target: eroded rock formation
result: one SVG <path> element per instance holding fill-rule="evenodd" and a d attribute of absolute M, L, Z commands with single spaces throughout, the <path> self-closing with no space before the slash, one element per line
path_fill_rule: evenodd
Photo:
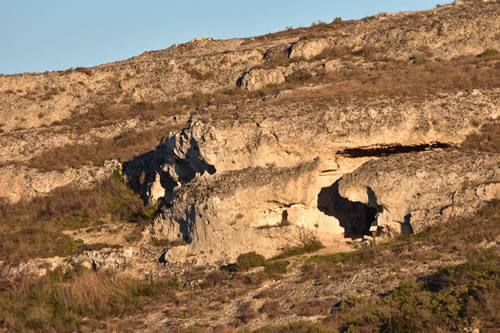
<path fill-rule="evenodd" d="M 301 232 L 312 232 L 324 238 L 332 234 L 343 234 L 347 237 L 365 236 L 380 207 L 388 208 L 378 218 L 383 232 L 401 233 L 401 224 L 410 225 L 416 231 L 433 222 L 435 214 L 442 214 L 441 222 L 452 216 L 461 216 L 477 210 L 483 202 L 496 196 L 496 187 L 485 184 L 498 181 L 498 170 L 492 171 L 499 159 L 496 154 L 466 154 L 448 149 L 462 142 L 467 135 L 498 117 L 498 94 L 492 91 L 487 94 L 472 92 L 428 100 L 419 103 L 395 102 L 382 108 L 371 105 L 355 105 L 304 112 L 299 108 L 283 118 L 264 109 L 250 118 L 224 120 L 193 120 L 189 127 L 171 135 L 154 151 L 123 166 L 129 183 L 141 192 L 145 201 L 151 203 L 161 199 L 164 204 L 151 229 L 151 236 L 156 239 L 185 240 L 187 245 L 168 250 L 165 259 L 174 262 L 189 259 L 199 263 L 234 260 L 239 253 L 257 250 L 268 257 L 276 254 L 280 249 L 297 241 Z M 451 193 L 463 191 L 489 193 L 475 198 L 456 196 L 456 207 L 449 203 Z M 391 187 L 383 188 L 389 180 L 399 183 L 409 182 L 408 198 Z M 417 172 L 422 182 L 428 182 L 442 191 L 411 183 Z M 359 187 L 357 181 L 363 183 L 364 199 L 357 198 L 349 188 Z M 477 173 L 475 183 L 468 183 L 466 172 Z M 454 162 L 454 169 L 438 168 L 440 164 Z M 366 187 L 370 189 L 378 200 L 368 200 Z M 455 107 L 436 110 L 445 102 Z M 447 177 L 443 175 L 459 171 L 463 172 Z M 454 207 L 446 211 L 447 203 Z"/>
<path fill-rule="evenodd" d="M 404 231 L 412 232 L 420 232 L 428 225 L 439 222 L 443 223 L 454 217 L 459 217 L 473 214 L 486 202 L 500 198 L 500 158 L 499 154 L 483 153 L 467 153 L 460 151 L 450 150 L 402 154 L 394 155 L 365 163 L 353 172 L 344 176 L 339 182 L 338 189 L 341 196 L 353 202 L 360 202 L 377 211 L 378 227 L 389 232 L 400 233 Z"/>

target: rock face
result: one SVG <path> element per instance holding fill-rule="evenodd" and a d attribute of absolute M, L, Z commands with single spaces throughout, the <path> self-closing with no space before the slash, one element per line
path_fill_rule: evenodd
<path fill-rule="evenodd" d="M 319 55 L 326 49 L 333 45 L 326 39 L 314 39 L 312 40 L 307 40 L 299 41 L 291 46 L 290 51 L 290 56 L 289 54 L 290 59 L 304 59 L 309 60 Z"/>
<path fill-rule="evenodd" d="M 415 232 L 421 231 L 430 224 L 446 222 L 452 217 L 466 216 L 474 213 L 488 201 L 500 198 L 500 155 L 488 153 L 466 153 L 452 150 L 415 153 L 395 155 L 368 162 L 363 165 L 353 172 L 342 177 L 338 183 L 339 195 L 353 202 L 360 202 L 378 211 L 377 218 L 379 229 L 396 233 L 404 231 Z"/>
<path fill-rule="evenodd" d="M 302 230 L 288 220 L 286 214 L 287 208 L 293 204 L 311 208 L 315 200 L 314 192 L 318 169 L 318 160 L 291 168 L 256 168 L 231 171 L 218 175 L 203 177 L 182 187 L 168 209 L 164 209 L 155 219 L 151 232 L 154 237 L 174 241 L 182 239 L 191 245 L 173 248 L 166 253 L 165 261 L 184 261 L 188 253 L 196 254 L 196 263 L 216 262 L 220 261 L 227 262 L 234 261 L 239 254 L 256 250 L 257 244 L 259 252 L 267 256 L 276 255 L 279 249 L 292 244 L 298 244 Z M 312 224 L 309 229 L 314 229 Z"/>
<path fill-rule="evenodd" d="M 347 238 L 366 235 L 379 207 L 388 208 L 379 217 L 379 223 L 394 234 L 400 232 L 406 218 L 414 231 L 420 230 L 438 214 L 443 214 L 440 222 L 451 216 L 461 216 L 475 211 L 485 201 L 497 196 L 497 186 L 488 184 L 498 181 L 498 168 L 494 169 L 499 158 L 495 155 L 470 155 L 440 150 L 459 143 L 477 128 L 498 117 L 497 92 L 485 94 L 472 92 L 445 97 L 446 102 L 456 106 L 439 112 L 434 110 L 443 103 L 443 98 L 423 101 L 418 106 L 404 101 L 381 109 L 368 104 L 334 107 L 309 113 L 298 110 L 283 119 L 278 113 L 265 110 L 253 115 L 256 120 L 193 120 L 190 126 L 171 135 L 155 151 L 123 165 L 128 182 L 142 194 L 146 202 L 161 200 L 164 204 L 151 229 L 151 237 L 173 241 L 184 240 L 187 245 L 170 249 L 165 253 L 165 261 L 172 262 L 190 260 L 197 264 L 233 261 L 241 253 L 257 250 L 267 256 L 272 256 L 285 246 L 299 242 L 301 233 L 312 233 L 324 238 L 332 234 L 344 234 Z M 460 171 L 474 173 L 476 169 L 478 178 L 474 178 L 474 186 L 470 187 Z M 412 188 L 402 196 L 388 181 L 399 183 L 410 182 L 401 188 Z M 457 206 L 449 210 L 445 207 L 453 197 Z M 437 168 L 454 160 L 453 169 Z M 423 186 L 430 179 L 434 180 L 428 185 L 437 186 L 441 191 Z M 351 182 L 355 189 L 358 181 L 362 190 L 348 190 Z M 416 186 L 415 172 L 423 183 Z M 369 201 L 367 192 L 378 200 Z M 469 193 L 477 193 L 474 198 L 469 198 Z M 364 193 L 361 199 L 355 193 Z M 454 172 L 455 176 L 443 177 Z"/>
<path fill-rule="evenodd" d="M 285 75 L 281 69 L 268 69 L 270 70 L 262 69 L 255 69 L 248 72 L 244 73 L 242 77 L 238 80 L 238 85 L 243 88 L 250 91 L 256 91 L 266 87 L 270 85 L 277 85 L 285 82 Z"/>

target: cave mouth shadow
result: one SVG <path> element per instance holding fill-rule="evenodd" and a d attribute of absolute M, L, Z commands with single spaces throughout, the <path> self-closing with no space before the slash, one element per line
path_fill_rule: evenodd
<path fill-rule="evenodd" d="M 320 211 L 329 216 L 333 216 L 339 220 L 340 224 L 344 229 L 344 237 L 354 239 L 363 237 L 365 235 L 371 235 L 369 230 L 372 223 L 376 218 L 377 209 L 359 202 L 353 202 L 343 197 L 339 193 L 339 180 L 338 180 L 330 186 L 322 188 L 319 194 L 317 203 Z"/>

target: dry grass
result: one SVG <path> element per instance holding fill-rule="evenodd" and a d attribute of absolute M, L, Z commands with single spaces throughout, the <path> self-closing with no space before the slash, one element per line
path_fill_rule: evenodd
<path fill-rule="evenodd" d="M 62 171 L 69 167 L 78 168 L 84 165 L 102 165 L 105 160 L 117 159 L 123 162 L 150 151 L 154 149 L 170 131 L 177 130 L 186 124 L 179 122 L 174 125 L 153 128 L 140 132 L 133 129 L 123 132 L 113 138 L 105 139 L 96 139 L 94 143 L 82 145 L 76 144 L 69 144 L 62 147 L 51 148 L 32 158 L 28 163 L 30 167 L 45 171 Z M 142 121 L 154 121 L 166 116 L 172 116 L 182 114 L 187 109 L 201 110 L 213 105 L 233 104 L 243 100 L 248 97 L 240 88 L 231 90 L 226 90 L 213 94 L 205 94 L 196 92 L 190 97 L 179 99 L 175 102 L 151 104 L 147 103 L 137 103 L 130 105 L 101 105 L 85 114 L 76 115 L 63 121 L 53 123 L 53 125 L 63 125 L 70 128 L 74 132 L 83 134 L 92 129 L 111 125 L 117 122 L 133 119 L 138 119 Z M 252 96 L 259 96 L 258 92 Z M 218 117 L 225 117 L 219 113 Z"/>
<path fill-rule="evenodd" d="M 500 151 L 500 123 L 496 121 L 491 122 L 493 123 L 483 126 L 479 132 L 469 135 L 466 139 L 462 144 L 462 149 L 469 151 L 483 151 L 496 153 Z"/>
<path fill-rule="evenodd" d="M 141 310 L 146 303 L 161 297 L 163 302 L 175 302 L 175 296 L 174 289 L 178 288 L 177 284 L 168 280 L 154 281 L 156 282 L 141 281 L 119 276 L 111 272 L 95 272 L 82 269 L 78 271 L 66 273 L 59 271 L 52 272 L 40 279 L 27 278 L 3 289 L 0 297 L 0 327 L 16 332 L 53 330 L 59 332 L 69 332 L 77 330 L 93 330 L 102 326 L 102 320 Z"/>
<path fill-rule="evenodd" d="M 330 301 L 326 300 L 312 299 L 294 304 L 292 312 L 300 316 L 307 316 L 305 317 L 320 315 L 325 315 L 329 314 L 332 305 Z"/>
<path fill-rule="evenodd" d="M 84 165 L 102 165 L 105 160 L 116 159 L 124 162 L 152 150 L 172 131 L 180 128 L 186 124 L 179 122 L 177 124 L 166 127 L 157 127 L 140 132 L 136 130 L 129 130 L 109 139 L 97 139 L 95 143 L 85 145 L 73 144 L 49 149 L 34 157 L 29 162 L 29 166 L 44 171 L 62 171 L 69 167 L 78 168 Z M 101 105 L 87 113 L 76 116 L 55 124 L 67 126 L 77 133 L 86 133 L 91 129 L 111 125 L 116 122 L 132 119 L 138 119 L 144 121 L 150 121 L 157 120 L 163 117 L 183 114 L 185 109 L 201 110 L 214 105 L 234 104 L 251 96 L 260 98 L 260 92 L 254 93 L 247 93 L 240 89 L 223 90 L 214 94 L 205 94 L 198 92 L 189 97 L 179 99 L 175 102 L 151 104 L 147 103 L 138 103 L 131 105 L 111 105 L 107 106 Z M 225 116 L 218 113 L 219 118 Z"/>
<path fill-rule="evenodd" d="M 252 303 L 253 302 L 245 302 L 241 304 L 240 303 L 238 310 L 238 314 L 237 319 L 238 319 L 244 324 L 248 323 L 250 320 L 255 319 L 258 315 L 257 311 L 253 308 Z"/>
<path fill-rule="evenodd" d="M 92 76 L 93 74 L 92 69 L 90 68 L 82 67 L 78 67 L 73 70 L 80 73 L 82 73 L 88 76 Z"/>
<path fill-rule="evenodd" d="M 430 62 L 419 64 L 397 61 L 384 61 L 376 62 L 371 69 L 364 69 L 358 66 L 352 65 L 336 72 L 324 72 L 314 76 L 300 75 L 294 80 L 289 80 L 278 89 L 294 89 L 307 84 L 328 84 L 328 86 L 314 91 L 298 91 L 278 99 L 274 103 L 281 103 L 291 101 L 300 101 L 316 104 L 326 104 L 343 102 L 353 99 L 376 97 L 415 98 L 420 98 L 444 92 L 455 92 L 461 90 L 498 88 L 500 83 L 497 78 L 500 74 L 500 62 L 494 59 L 486 59 L 474 57 L 465 57 L 448 61 Z"/>
<path fill-rule="evenodd" d="M 170 131 L 177 130 L 186 124 L 179 122 L 175 125 L 152 128 L 141 132 L 132 129 L 124 132 L 112 138 L 106 139 L 96 139 L 95 143 L 82 145 L 76 144 L 69 144 L 62 147 L 51 148 L 34 157 L 28 162 L 28 166 L 44 171 L 62 171 L 69 167 L 76 168 L 86 165 L 102 165 L 105 160 L 116 159 L 124 162 L 154 149 L 167 136 Z M 56 124 L 67 126 L 77 133 L 86 133 L 91 129 L 110 125 L 116 122 L 132 119 L 147 121 L 157 120 L 163 117 L 181 114 L 186 109 L 202 110 L 210 106 L 237 103 L 251 96 L 259 99 L 261 93 L 247 93 L 240 89 L 231 89 L 212 94 L 205 94 L 196 92 L 190 97 L 179 99 L 175 102 L 154 104 L 138 103 L 131 105 L 120 105 L 101 106 L 84 114 L 72 117 Z M 226 117 L 218 113 L 217 117 Z"/>
<path fill-rule="evenodd" d="M 481 327 L 487 331 L 499 323 L 498 312 L 498 258 L 490 251 L 478 251 L 473 248 L 483 240 L 490 241 L 496 238 L 500 232 L 499 213 L 500 203 L 494 202 L 474 217 L 466 220 L 452 221 L 445 225 L 435 226 L 422 233 L 348 254 L 312 257 L 305 266 L 314 265 L 320 268 L 319 276 L 310 275 L 308 279 L 325 278 L 331 274 L 336 280 L 339 266 L 351 271 L 374 265 L 384 265 L 388 262 L 404 265 L 405 260 L 425 261 L 430 247 L 438 253 L 438 257 L 446 253 L 459 253 L 467 256 L 469 264 L 444 268 L 422 282 L 402 282 L 392 295 L 381 300 L 371 300 L 360 298 L 351 298 L 336 306 L 327 299 L 310 299 L 295 303 L 292 308 L 280 307 L 280 291 L 267 288 L 256 297 L 265 301 L 258 309 L 250 302 L 243 302 L 239 304 L 237 317 L 230 324 L 233 329 L 252 322 L 262 315 L 272 319 L 291 314 L 306 316 L 326 315 L 325 320 L 316 324 L 301 322 L 282 327 L 265 327 L 260 332 L 315 331 L 321 332 L 348 331 L 371 331 L 382 328 L 389 332 L 398 332 L 426 330 L 457 330 L 469 325 L 473 317 L 480 319 Z M 25 282 L 14 289 L 4 285 L 0 297 L 0 320 L 10 331 L 42 330 L 47 327 L 55 327 L 58 331 L 99 328 L 107 318 L 140 312 L 146 301 L 156 300 L 161 295 L 163 304 L 172 302 L 170 314 L 178 319 L 189 318 L 202 312 L 208 296 L 210 306 L 215 312 L 224 304 L 253 290 L 271 276 L 264 271 L 247 275 L 240 272 L 215 271 L 207 275 L 202 269 L 180 279 L 186 282 L 204 280 L 201 290 L 190 290 L 181 299 L 173 297 L 172 290 L 176 285 L 163 280 L 154 284 L 121 278 L 106 272 L 97 273 L 85 271 L 73 273 L 68 277 L 58 271 L 38 281 Z M 276 261 L 266 261 L 265 267 Z M 336 312 L 330 316 L 332 306 Z"/>
<path fill-rule="evenodd" d="M 215 75 L 213 71 L 202 72 L 196 68 L 185 65 L 182 69 L 187 73 L 189 74 L 191 78 L 195 80 L 202 81 L 213 79 Z"/>
<path fill-rule="evenodd" d="M 294 84 L 299 83 L 306 82 L 312 79 L 313 77 L 311 73 L 307 71 L 302 70 L 298 70 L 289 75 L 284 80 L 288 83 Z"/>
<path fill-rule="evenodd" d="M 9 262 L 19 262 L 30 258 L 60 256 L 65 256 L 80 252 L 88 247 L 80 240 L 74 240 L 61 232 L 65 230 L 92 226 L 98 224 L 100 219 L 109 216 L 117 223 L 136 223 L 139 227 L 148 221 L 148 216 L 144 212 L 143 201 L 136 195 L 116 175 L 90 190 L 80 190 L 70 187 L 62 187 L 55 190 L 48 196 L 37 198 L 29 202 L 22 202 L 12 205 L 4 203 L 0 207 L 0 258 Z"/>
<path fill-rule="evenodd" d="M 401 267 L 405 261 L 423 262 L 427 260 L 439 258 L 442 253 L 452 253 L 464 257 L 480 243 L 484 241 L 491 242 L 500 234 L 500 200 L 490 203 L 478 212 L 476 216 L 467 219 L 451 220 L 445 224 L 434 225 L 422 232 L 413 236 L 404 235 L 399 238 L 387 243 L 365 248 L 349 253 L 339 253 L 323 256 L 313 256 L 308 258 L 302 268 L 303 274 L 303 280 L 312 279 L 322 279 L 328 275 L 334 279 L 344 276 L 364 266 L 391 265 L 395 271 Z"/>
<path fill-rule="evenodd" d="M 120 104 L 103 104 L 99 105 L 85 113 L 78 114 L 74 114 L 71 118 L 52 123 L 55 125 L 60 125 L 67 126 L 79 133 L 86 133 L 90 129 L 111 125 L 117 122 L 133 119 L 137 119 L 141 121 L 153 121 L 169 117 L 177 116 L 186 113 L 187 110 L 202 110 L 209 106 L 228 104 L 234 104 L 249 97 L 256 96 L 256 94 L 248 93 L 238 88 L 227 89 L 208 94 L 197 91 L 193 91 L 192 95 L 171 101 L 158 103 L 140 102 L 125 101 Z"/>
<path fill-rule="evenodd" d="M 136 119 L 144 121 L 150 121 L 159 119 L 163 117 L 167 117 L 176 115 L 182 113 L 182 104 L 174 102 L 164 103 L 154 103 L 125 101 L 121 104 L 101 104 L 85 113 L 75 114 L 70 118 L 60 121 L 53 122 L 52 125 L 60 125 L 67 126 L 78 133 L 86 133 L 90 129 L 111 125 L 117 122 L 132 119 Z"/>
<path fill-rule="evenodd" d="M 291 332 L 304 333 L 338 333 L 339 331 L 333 328 L 329 328 L 321 324 L 313 323 L 305 321 L 300 321 L 284 326 L 276 327 L 268 326 L 258 329 L 253 332 L 262 333 L 287 333 Z M 370 332 L 369 330 L 365 332 Z"/>
<path fill-rule="evenodd" d="M 141 103 L 99 106 L 85 114 L 78 115 L 59 123 L 70 127 L 76 132 L 85 133 L 92 129 L 133 118 L 145 121 L 152 121 L 184 113 L 188 110 L 210 118 L 228 118 L 233 114 L 213 113 L 206 110 L 210 107 L 215 106 L 244 104 L 247 100 L 258 99 L 284 89 L 295 89 L 311 84 L 326 84 L 325 87 L 312 91 L 298 90 L 273 100 L 269 103 L 282 104 L 298 101 L 318 106 L 345 102 L 350 100 L 377 97 L 406 98 L 420 98 L 443 92 L 454 92 L 461 90 L 495 88 L 499 86 L 500 62 L 497 57 L 464 57 L 447 61 L 418 61 L 414 63 L 380 58 L 380 50 L 365 48 L 353 53 L 350 49 L 327 49 L 317 57 L 326 59 L 342 57 L 347 58 L 362 57 L 372 64 L 368 69 L 355 65 L 349 65 L 336 72 L 319 72 L 315 74 L 302 70 L 289 75 L 284 84 L 254 92 L 248 92 L 238 88 L 220 91 L 212 94 L 195 93 L 191 96 L 166 103 Z M 85 145 L 71 145 L 50 149 L 35 157 L 30 162 L 30 166 L 43 170 L 63 170 L 68 166 L 76 168 L 86 164 L 101 165 L 105 160 L 113 158 L 125 161 L 152 150 L 166 134 L 185 124 L 178 124 L 176 128 L 170 127 L 152 129 L 142 132 L 130 130 L 110 139 L 102 139 L 93 144 Z M 291 63 L 284 50 L 268 55 L 264 65 L 272 67 Z"/>
<path fill-rule="evenodd" d="M 96 143 L 83 145 L 73 144 L 68 144 L 64 146 L 52 148 L 44 151 L 40 154 L 33 157 L 28 163 L 30 167 L 38 169 L 42 171 L 63 171 L 68 168 L 79 168 L 86 165 L 93 165 L 97 166 L 102 165 L 106 160 L 115 159 L 124 162 L 154 149 L 168 133 L 171 128 L 159 128 L 138 132 L 135 130 L 129 130 L 113 138 L 107 139 L 98 139 Z"/>
<path fill-rule="evenodd" d="M 374 331 L 393 332 L 438 332 L 460 331 L 467 327 L 476 327 L 486 332 L 499 327 L 500 319 L 498 294 L 500 290 L 500 259 L 495 247 L 487 249 L 478 248 L 478 244 L 495 240 L 500 234 L 500 201 L 490 203 L 474 217 L 460 220 L 452 220 L 445 224 L 433 226 L 422 233 L 412 236 L 405 236 L 392 242 L 360 250 L 353 253 L 311 257 L 303 267 L 304 278 L 328 281 L 327 275 L 336 281 L 344 273 L 362 270 L 364 267 L 391 266 L 396 272 L 409 260 L 425 263 L 429 258 L 429 250 L 436 261 L 445 254 L 453 254 L 468 259 L 465 264 L 443 267 L 433 274 L 419 281 L 403 281 L 387 297 L 370 299 L 357 297 L 348 298 L 337 305 L 324 300 L 309 300 L 296 304 L 290 311 L 297 314 L 307 316 L 328 315 L 322 322 L 315 324 L 303 322 L 282 326 L 261 328 L 258 332 L 287 332 L 291 331 L 316 332 L 370 332 Z M 272 300 L 263 309 L 273 315 Z M 275 298 L 277 296 L 269 293 L 261 297 Z"/>
<path fill-rule="evenodd" d="M 269 300 L 264 303 L 259 310 L 260 313 L 264 313 L 268 316 L 267 317 L 271 319 L 276 318 L 283 314 L 282 310 L 281 309 L 279 301 L 275 300 Z"/>
<path fill-rule="evenodd" d="M 267 40 L 290 38 L 310 39 L 326 37 L 334 31 L 343 28 L 347 27 L 353 23 L 353 21 L 343 21 L 340 17 L 336 17 L 330 24 L 321 22 L 313 23 L 310 27 L 288 28 L 286 30 L 268 34 L 253 38 L 260 41 Z"/>
<path fill-rule="evenodd" d="M 304 232 L 301 236 L 301 246 L 285 248 L 282 253 L 272 259 L 277 260 L 308 253 L 315 252 L 325 247 L 317 237 L 315 233 L 308 232 Z"/>

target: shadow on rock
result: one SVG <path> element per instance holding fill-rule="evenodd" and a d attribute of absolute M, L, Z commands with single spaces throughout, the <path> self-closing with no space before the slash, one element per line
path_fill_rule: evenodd
<path fill-rule="evenodd" d="M 322 188 L 318 196 L 318 208 L 324 213 L 329 216 L 332 216 L 339 220 L 340 224 L 344 229 L 344 236 L 347 238 L 359 238 L 365 235 L 369 235 L 370 224 L 375 220 L 377 210 L 362 203 L 350 201 L 339 194 L 339 180 L 328 187 Z"/>

